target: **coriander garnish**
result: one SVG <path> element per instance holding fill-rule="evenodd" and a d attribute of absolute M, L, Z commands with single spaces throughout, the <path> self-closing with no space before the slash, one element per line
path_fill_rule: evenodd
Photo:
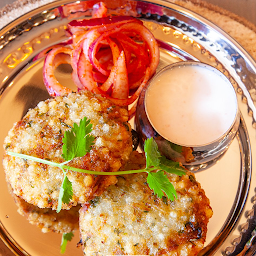
<path fill-rule="evenodd" d="M 62 235 L 61 248 L 61 252 L 62 254 L 65 253 L 68 240 L 69 241 L 71 241 L 74 235 L 73 232 L 69 232 L 71 233 L 63 233 Z"/>
<path fill-rule="evenodd" d="M 72 184 L 67 177 L 66 172 L 68 170 L 84 173 L 98 175 L 121 175 L 146 172 L 148 174 L 147 178 L 147 182 L 150 187 L 158 197 L 162 198 L 165 194 L 170 200 L 174 200 L 177 195 L 174 187 L 167 177 L 166 173 L 173 173 L 182 176 L 186 171 L 176 162 L 172 161 L 161 155 L 158 149 L 157 143 L 152 138 L 145 140 L 144 148 L 146 159 L 146 169 L 131 170 L 112 172 L 102 172 L 82 169 L 69 166 L 66 164 L 77 157 L 81 157 L 87 154 L 90 150 L 93 144 L 95 138 L 89 133 L 93 130 L 89 120 L 86 117 L 80 121 L 79 125 L 75 124 L 73 128 L 65 132 L 63 139 L 62 156 L 66 162 L 60 163 L 51 162 L 51 161 L 23 154 L 8 151 L 7 154 L 29 160 L 61 168 L 64 174 L 64 178 L 60 190 L 57 211 L 58 213 L 62 207 L 62 203 L 69 203 L 73 195 Z"/>

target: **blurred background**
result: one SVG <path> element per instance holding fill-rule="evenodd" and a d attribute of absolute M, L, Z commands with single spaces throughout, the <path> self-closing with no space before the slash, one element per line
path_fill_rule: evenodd
<path fill-rule="evenodd" d="M 222 8 L 232 12 L 240 16 L 245 18 L 256 25 L 256 0 L 206 0 L 204 1 L 218 6 Z"/>
<path fill-rule="evenodd" d="M 234 13 L 240 16 L 245 18 L 256 25 L 256 0 L 206 0 L 204 1 L 218 6 Z M 0 0 L 0 9 L 6 5 L 14 2 L 14 0 Z"/>

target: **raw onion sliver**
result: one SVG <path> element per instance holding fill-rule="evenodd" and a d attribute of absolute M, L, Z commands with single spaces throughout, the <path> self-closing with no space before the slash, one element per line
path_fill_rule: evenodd
<path fill-rule="evenodd" d="M 47 55 L 44 63 L 43 70 L 43 77 L 44 83 L 49 94 L 49 95 L 53 97 L 63 95 L 72 92 L 72 90 L 64 86 L 62 86 L 56 78 L 54 74 L 54 72 L 55 68 L 61 64 L 65 64 L 66 63 L 70 64 L 70 61 L 71 49 L 64 47 L 59 47 L 50 51 Z M 63 56 L 60 58 L 56 59 L 59 53 Z M 68 59 L 66 55 L 64 58 L 63 54 L 68 55 Z"/>

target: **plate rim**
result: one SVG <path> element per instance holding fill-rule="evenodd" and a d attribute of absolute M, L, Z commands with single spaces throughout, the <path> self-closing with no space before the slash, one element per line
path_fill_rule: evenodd
<path fill-rule="evenodd" d="M 147 1 L 140 1 L 146 3 L 153 4 L 158 3 L 156 4 L 164 3 L 168 4 L 165 7 L 173 8 L 172 9 L 177 6 L 178 11 L 182 13 L 183 12 L 187 14 L 188 13 L 192 15 L 194 15 L 195 18 L 200 20 L 204 23 L 217 31 L 218 31 L 227 38 L 233 44 L 234 44 L 236 48 L 238 48 L 242 55 L 245 56 L 245 59 L 249 60 L 249 61 L 255 69 L 256 71 L 256 63 L 243 47 L 239 44 L 231 37 L 225 32 L 217 26 L 208 20 L 184 7 L 182 7 L 176 4 L 168 2 L 164 0 L 156 0 L 151 2 Z M 66 4 L 71 3 L 76 1 L 64 0 L 60 0 L 58 1 L 46 4 L 37 8 L 31 12 L 25 14 L 15 20 L 0 30 L 0 36 L 2 32 L 6 30 L 10 30 L 10 27 L 16 26 L 17 23 L 21 23 L 18 21 L 27 19 L 28 16 L 31 16 L 31 14 L 35 13 L 35 15 L 47 8 L 48 10 L 51 9 L 57 8 L 58 7 L 60 3 L 65 5 Z M 248 92 L 248 94 L 243 91 L 247 100 L 247 104 L 248 106 L 251 110 L 253 115 L 254 122 L 255 124 L 256 110 L 250 95 Z M 2 92 L 0 89 L 0 95 L 2 94 L 4 90 Z"/>

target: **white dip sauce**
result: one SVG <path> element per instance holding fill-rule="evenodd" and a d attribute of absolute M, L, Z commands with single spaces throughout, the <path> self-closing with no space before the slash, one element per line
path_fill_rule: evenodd
<path fill-rule="evenodd" d="M 161 136 L 174 143 L 180 145 L 193 147 L 206 145 L 218 139 L 230 129 L 235 119 L 237 112 L 237 100 L 235 91 L 228 79 L 221 74 L 217 73 L 217 71 L 206 66 L 201 66 L 193 65 L 178 66 L 167 69 L 154 78 L 146 92 L 145 101 L 146 112 L 151 123 L 155 129 Z"/>

